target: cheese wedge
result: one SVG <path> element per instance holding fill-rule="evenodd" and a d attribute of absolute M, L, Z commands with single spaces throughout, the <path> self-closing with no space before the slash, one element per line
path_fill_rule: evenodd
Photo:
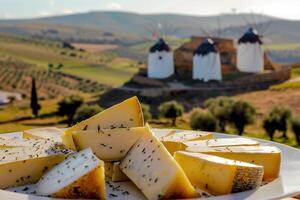
<path fill-rule="evenodd" d="M 63 131 L 62 130 L 55 127 L 48 127 L 44 128 L 37 128 L 28 130 L 24 130 L 23 133 L 23 138 L 34 139 L 40 139 L 51 140 L 60 143 L 62 143 L 61 136 L 63 133 Z"/>
<path fill-rule="evenodd" d="M 259 145 L 259 142 L 256 141 L 251 139 L 243 138 L 220 138 L 216 139 L 203 140 L 195 141 L 189 141 L 183 142 L 183 146 L 184 144 L 185 148 L 190 147 L 195 147 L 193 146 L 200 147 L 218 147 L 237 146 L 254 146 Z"/>
<path fill-rule="evenodd" d="M 104 163 L 105 171 L 105 176 L 111 178 L 112 178 L 113 169 L 114 163 L 115 162 L 111 162 L 107 161 Z"/>
<path fill-rule="evenodd" d="M 185 148 L 185 146 L 183 144 L 183 142 L 190 141 L 205 140 L 214 138 L 212 133 L 204 132 L 198 132 L 186 131 L 182 131 L 180 132 L 173 132 L 171 135 L 171 133 L 161 138 L 161 140 L 164 145 L 170 153 L 172 155 L 177 151 L 184 150 Z"/>
<path fill-rule="evenodd" d="M 42 177 L 40 181 L 37 184 L 37 193 L 43 195 L 50 195 L 54 197 L 61 198 L 90 198 L 105 199 L 106 195 L 105 190 L 105 181 L 104 162 L 100 160 L 95 156 L 90 148 L 88 148 L 77 153 L 75 153 L 70 156 L 63 162 L 56 166 Z"/>
<path fill-rule="evenodd" d="M 75 145 L 78 150 L 81 150 L 86 148 L 91 147 L 96 156 L 100 159 L 106 161 L 118 161 L 122 159 L 139 138 L 150 133 L 148 125 L 143 127 L 129 128 L 120 128 L 108 129 L 96 131 L 78 131 L 73 133 L 73 138 Z"/>
<path fill-rule="evenodd" d="M 64 150 L 52 148 L 38 147 L 18 147 L 14 148 L 0 149 L 0 189 L 3 189 L 11 187 L 20 186 L 37 182 L 45 172 L 64 160 L 66 156 L 72 153 L 68 150 Z"/>
<path fill-rule="evenodd" d="M 150 134 L 139 139 L 136 143 L 131 149 L 126 156 L 122 161 L 120 165 L 121 169 L 127 176 L 130 180 L 134 182 L 136 186 L 140 189 L 149 200 L 163 199 L 174 198 L 192 198 L 198 195 L 181 168 L 175 161 L 160 141 L 154 136 Z"/>
<path fill-rule="evenodd" d="M 48 140 L 32 139 L 12 138 L 6 137 L 5 137 L 0 137 L 0 149 L 2 148 L 6 148 L 23 147 L 38 147 L 45 146 L 45 145 L 49 147 L 55 145 L 53 141 Z"/>
<path fill-rule="evenodd" d="M 127 176 L 121 171 L 120 166 L 120 162 L 105 162 L 105 176 L 111 178 L 112 181 L 114 182 L 118 182 L 125 181 L 129 180 Z"/>
<path fill-rule="evenodd" d="M 97 131 L 101 129 L 124 128 L 139 127 L 144 126 L 144 122 L 143 115 L 139 101 L 137 97 L 133 97 L 110 108 L 105 110 L 90 118 L 81 122 L 70 128 L 66 130 L 62 136 L 62 140 L 66 147 L 71 149 L 76 150 L 75 144 L 74 144 L 72 136 L 72 132 L 82 130 Z"/>
<path fill-rule="evenodd" d="M 120 167 L 120 162 L 115 162 L 113 165 L 112 175 L 111 179 L 112 177 L 112 181 L 117 182 L 128 181 L 129 179 L 122 171 Z"/>
<path fill-rule="evenodd" d="M 186 148 L 186 151 L 202 153 L 219 156 L 225 158 L 246 162 L 262 166 L 264 167 L 264 178 L 263 176 L 264 181 L 271 181 L 279 176 L 281 159 L 281 151 L 277 148 L 273 146 L 260 145 L 258 146 L 243 146 L 221 147 L 194 147 L 196 146 Z"/>
<path fill-rule="evenodd" d="M 179 151 L 174 154 L 175 159 L 182 168 L 189 179 L 194 186 L 210 193 L 214 195 L 222 195 L 254 189 L 260 186 L 262 182 L 263 174 L 263 167 L 244 162 L 236 161 L 215 156 L 198 153 L 194 153 Z"/>

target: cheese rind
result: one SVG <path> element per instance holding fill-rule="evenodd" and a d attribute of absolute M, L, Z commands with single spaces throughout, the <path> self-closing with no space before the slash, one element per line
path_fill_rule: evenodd
<path fill-rule="evenodd" d="M 45 195 L 50 195 L 54 197 L 63 198 L 92 198 L 105 199 L 105 187 L 104 162 L 96 158 L 90 148 L 88 148 L 77 153 L 71 155 L 63 162 L 56 166 L 42 177 L 40 181 L 37 184 L 37 190 L 38 194 Z"/>
<path fill-rule="evenodd" d="M 264 178 L 263 176 L 264 181 L 271 181 L 279 176 L 281 160 L 281 151 L 277 147 L 264 145 L 260 145 L 256 146 L 243 146 L 221 147 L 187 147 L 185 151 L 202 153 L 207 154 L 219 156 L 225 158 L 246 162 L 262 166 L 264 167 Z"/>
<path fill-rule="evenodd" d="M 213 138 L 213 134 L 212 133 L 204 132 L 199 132 L 183 131 L 179 132 L 173 131 L 173 132 L 168 134 L 165 136 L 161 138 L 161 140 L 164 145 L 170 153 L 172 155 L 177 151 L 183 150 L 185 149 L 184 142 L 189 141 L 194 141 L 211 139 Z"/>
<path fill-rule="evenodd" d="M 237 146 L 254 146 L 259 145 L 259 142 L 256 141 L 251 139 L 243 138 L 219 138 L 217 139 L 202 140 L 196 141 L 187 141 L 183 142 L 183 146 L 184 144 L 185 148 L 190 147 L 218 147 Z"/>
<path fill-rule="evenodd" d="M 105 161 L 117 161 L 121 160 L 135 143 L 138 139 L 147 134 L 149 134 L 150 131 L 148 126 L 143 126 L 145 127 L 126 128 L 102 129 L 98 131 L 81 131 L 73 132 L 73 138 L 76 148 L 80 150 L 90 147 L 98 158 Z"/>
<path fill-rule="evenodd" d="M 139 139 L 136 143 L 131 149 L 126 156 L 121 162 L 120 166 L 122 171 L 126 174 L 128 178 L 134 182 L 139 189 L 143 192 L 146 197 L 150 200 L 173 198 L 192 198 L 198 196 L 195 190 L 185 175 L 181 167 L 177 164 L 173 158 L 168 152 L 161 142 L 154 136 L 150 134 Z"/>
<path fill-rule="evenodd" d="M 41 148 L 33 147 L 15 147 L 17 148 L 0 149 L 0 188 L 2 189 L 24 185 L 34 183 L 39 180 L 44 173 L 56 165 L 64 160 L 66 156 L 70 154 L 71 152 L 67 150 Z"/>
<path fill-rule="evenodd" d="M 191 182 L 194 186 L 200 189 L 208 192 L 215 195 L 222 195 L 254 189 L 260 186 L 262 182 L 263 172 L 263 167 L 243 162 L 226 159 L 220 157 L 198 153 L 193 153 L 187 152 L 179 151 L 175 153 L 174 158 L 183 169 L 185 173 Z"/>
<path fill-rule="evenodd" d="M 76 150 L 75 144 L 74 144 L 72 136 L 72 132 L 76 131 L 85 130 L 98 131 L 99 129 L 120 128 L 140 127 L 144 125 L 143 112 L 142 114 L 141 106 L 137 97 L 133 97 L 128 99 L 105 110 L 92 117 L 77 124 L 71 127 L 65 131 L 61 138 L 66 147 L 71 149 Z"/>

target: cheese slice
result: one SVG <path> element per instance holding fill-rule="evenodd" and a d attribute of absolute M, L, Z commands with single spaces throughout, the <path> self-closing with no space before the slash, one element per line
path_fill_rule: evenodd
<path fill-rule="evenodd" d="M 150 133 L 148 125 L 143 127 L 129 128 L 100 129 L 98 133 L 98 131 L 89 131 L 91 130 L 83 131 L 79 131 L 73 132 L 73 139 L 76 147 L 79 151 L 88 147 L 91 147 L 96 156 L 100 159 L 106 161 L 118 161 L 122 159 L 139 138 Z"/>
<path fill-rule="evenodd" d="M 47 148 L 43 147 L 28 147 L 4 148 L 0 149 L 0 189 L 3 189 L 11 187 L 20 186 L 32 183 L 34 183 L 40 179 L 40 178 L 45 172 L 64 160 L 66 156 L 72 152 L 68 150 L 64 150 L 53 148 Z"/>
<path fill-rule="evenodd" d="M 197 193 L 187 178 L 183 171 L 160 141 L 155 136 L 148 134 L 137 141 L 120 164 L 121 169 L 127 176 L 144 194 L 149 200 L 176 198 L 192 198 L 197 196 Z"/>
<path fill-rule="evenodd" d="M 205 140 L 214 138 L 212 133 L 204 132 L 197 132 L 187 131 L 175 132 L 177 131 L 174 132 L 169 134 L 161 138 L 161 140 L 164 145 L 170 153 L 172 155 L 177 151 L 184 150 L 185 148 L 183 142 L 190 141 Z"/>
<path fill-rule="evenodd" d="M 105 176 L 111 178 L 112 178 L 113 169 L 114 163 L 115 162 L 111 162 L 108 161 L 104 162 L 105 172 Z"/>
<path fill-rule="evenodd" d="M 54 197 L 61 198 L 80 198 L 89 199 L 94 198 L 101 199 L 105 199 L 106 195 L 105 190 L 105 181 L 104 162 L 100 160 L 95 156 L 90 148 L 88 148 L 77 153 L 71 155 L 63 162 L 56 166 L 43 176 L 37 184 L 37 193 L 43 195 L 50 195 Z"/>
<path fill-rule="evenodd" d="M 92 117 L 77 124 L 66 130 L 62 136 L 62 140 L 66 147 L 71 149 L 76 150 L 75 144 L 74 144 L 72 136 L 72 132 L 82 130 L 97 131 L 101 129 L 124 128 L 139 127 L 144 126 L 144 122 L 143 115 L 139 101 L 137 97 L 133 97 L 131 98 L 103 111 Z"/>
<path fill-rule="evenodd" d="M 55 127 L 48 127 L 44 128 L 37 128 L 28 130 L 24 130 L 23 133 L 23 138 L 34 139 L 40 139 L 51 140 L 55 142 L 62 143 L 61 136 L 63 133 L 63 131 L 62 130 Z"/>
<path fill-rule="evenodd" d="M 117 182 L 127 181 L 130 179 L 126 176 L 127 175 L 123 173 L 120 167 L 120 162 L 115 162 L 113 163 L 112 178 L 111 176 L 112 180 L 112 181 Z"/>
<path fill-rule="evenodd" d="M 55 145 L 53 141 L 42 140 L 38 139 L 30 139 L 14 138 L 4 137 L 0 137 L 0 149 L 2 148 L 6 148 L 23 147 L 38 147 L 45 146 L 45 145 L 50 147 L 51 146 Z"/>
<path fill-rule="evenodd" d="M 260 186 L 262 182 L 263 172 L 263 167 L 249 163 L 232 160 L 219 157 L 215 156 L 198 153 L 194 153 L 179 151 L 175 153 L 174 158 L 182 168 L 189 179 L 194 186 L 211 194 L 216 195 L 222 195 L 254 189 Z"/>
<path fill-rule="evenodd" d="M 202 153 L 219 156 L 225 158 L 246 162 L 254 164 L 264 166 L 264 178 L 263 176 L 264 181 L 269 181 L 279 177 L 281 158 L 281 151 L 277 148 L 273 146 L 260 145 L 258 146 L 243 146 L 221 147 L 197 147 L 195 146 L 186 148 L 186 151 Z"/>
<path fill-rule="evenodd" d="M 185 148 L 190 147 L 195 147 L 193 146 L 200 147 L 218 147 L 237 146 L 254 146 L 259 145 L 259 142 L 256 141 L 251 139 L 243 138 L 220 138 L 216 139 L 203 140 L 195 141 L 189 141 L 183 142 L 183 146 L 184 144 Z"/>

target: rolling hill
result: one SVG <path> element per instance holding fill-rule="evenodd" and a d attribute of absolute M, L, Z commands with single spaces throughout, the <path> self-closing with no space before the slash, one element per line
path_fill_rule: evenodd
<path fill-rule="evenodd" d="M 188 37 L 192 35 L 205 35 L 207 34 L 218 35 L 235 38 L 241 35 L 250 24 L 254 24 L 262 29 L 266 28 L 272 34 L 268 35 L 268 39 L 273 43 L 300 42 L 300 37 L 299 33 L 300 21 L 294 21 L 284 20 L 264 15 L 252 14 L 224 14 L 217 16 L 194 16 L 174 14 L 141 14 L 124 12 L 108 11 L 81 13 L 69 15 L 30 19 L 18 20 L 0 20 L 0 32 L 12 33 L 22 35 L 33 35 L 37 37 L 47 37 L 48 39 L 76 41 L 82 41 L 92 43 L 106 43 L 131 44 L 145 39 L 151 37 L 151 32 L 155 31 L 159 31 L 158 24 L 162 25 L 161 34 L 171 35 L 179 37 Z"/>

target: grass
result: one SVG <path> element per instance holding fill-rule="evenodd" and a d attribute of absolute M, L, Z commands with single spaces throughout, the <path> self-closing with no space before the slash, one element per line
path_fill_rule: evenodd
<path fill-rule="evenodd" d="M 283 44 L 268 44 L 264 45 L 264 48 L 267 50 L 278 50 L 276 51 L 285 50 L 290 50 L 299 49 L 300 47 L 300 43 L 287 43 Z"/>

